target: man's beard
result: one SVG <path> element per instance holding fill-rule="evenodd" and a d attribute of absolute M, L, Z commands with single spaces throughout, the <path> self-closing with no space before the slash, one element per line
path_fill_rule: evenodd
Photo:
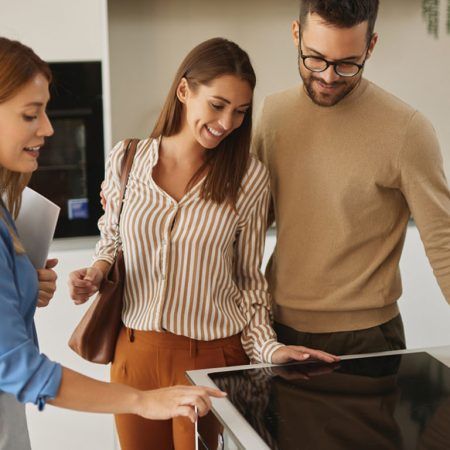
<path fill-rule="evenodd" d="M 329 84 L 311 74 L 309 77 L 303 76 L 301 69 L 300 71 L 300 75 L 303 81 L 305 89 L 308 95 L 314 103 L 320 106 L 329 107 L 333 106 L 340 102 L 344 98 L 357 86 L 362 76 L 355 77 L 348 81 L 339 81 Z M 330 87 L 337 87 L 337 92 L 333 93 L 320 93 L 315 90 L 313 84 L 318 81 Z"/>

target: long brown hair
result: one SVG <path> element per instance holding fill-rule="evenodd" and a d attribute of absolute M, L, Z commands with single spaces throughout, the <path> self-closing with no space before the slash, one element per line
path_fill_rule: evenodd
<path fill-rule="evenodd" d="M 223 38 L 214 38 L 203 42 L 190 51 L 181 64 L 176 74 L 159 117 L 151 134 L 152 139 L 161 136 L 169 137 L 179 132 L 181 128 L 183 106 L 177 97 L 177 88 L 182 78 L 186 78 L 190 88 L 194 90 L 200 85 L 207 85 L 216 78 L 225 75 L 234 75 L 248 82 L 253 91 L 256 83 L 256 76 L 247 53 L 235 43 Z M 229 135 L 216 147 L 205 152 L 205 159 L 203 164 L 188 183 L 188 190 L 207 169 L 207 174 L 201 189 L 201 197 L 220 203 L 227 201 L 234 207 L 238 196 L 241 183 L 248 165 L 252 123 L 252 104 L 251 104 L 240 127 L 236 129 Z"/>
<path fill-rule="evenodd" d="M 0 104 L 10 100 L 25 85 L 33 79 L 36 75 L 41 74 L 50 82 L 52 78 L 49 66 L 34 53 L 32 49 L 18 42 L 0 36 Z M 7 208 L 15 219 L 20 209 L 22 191 L 28 183 L 32 174 L 25 174 L 14 172 L 0 166 L 0 198 L 5 199 Z M 12 234 L 16 251 L 24 251 L 15 234 Z M 2 214 L 0 209 L 0 219 L 3 219 Z"/>

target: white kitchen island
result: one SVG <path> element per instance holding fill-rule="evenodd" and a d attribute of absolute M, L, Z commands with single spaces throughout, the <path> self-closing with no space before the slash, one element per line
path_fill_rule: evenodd
<path fill-rule="evenodd" d="M 355 384 L 359 383 L 361 379 L 370 380 L 364 386 L 365 403 L 361 403 L 366 410 L 359 411 L 359 417 L 364 416 L 366 412 L 369 417 L 372 412 L 367 409 L 375 409 L 378 416 L 387 415 L 388 420 L 380 420 L 379 416 L 376 421 L 372 418 L 366 422 L 374 426 L 374 424 L 382 430 L 387 430 L 391 435 L 393 429 L 398 428 L 396 421 L 400 420 L 400 416 L 408 416 L 408 421 L 410 416 L 415 415 L 415 419 L 424 422 L 425 419 L 421 416 L 426 416 L 424 407 L 412 408 L 412 411 L 405 412 L 405 397 L 404 393 L 407 389 L 410 395 L 420 391 L 421 389 L 425 391 L 423 395 L 428 396 L 432 396 L 431 392 L 438 391 L 440 396 L 441 402 L 445 405 L 438 405 L 437 409 L 439 417 L 435 418 L 438 414 L 433 412 L 432 418 L 428 417 L 428 421 L 434 428 L 427 435 L 432 435 L 431 439 L 434 439 L 432 448 L 444 450 L 450 448 L 450 440 L 446 441 L 450 422 L 446 422 L 450 418 L 450 346 L 430 348 L 379 353 L 373 354 L 346 356 L 342 358 L 342 365 L 347 364 L 356 363 L 360 363 L 364 364 L 363 357 L 367 362 L 372 361 L 372 366 L 368 365 L 377 372 L 379 366 L 376 362 L 379 358 L 369 358 L 375 356 L 399 356 L 399 358 L 383 358 L 383 360 L 390 360 L 394 359 L 395 369 L 391 374 L 387 374 L 373 373 L 373 377 L 369 376 L 364 377 L 352 375 L 346 379 L 355 380 Z M 268 445 L 266 440 L 261 437 L 231 402 L 227 398 L 223 399 L 213 399 L 213 412 L 223 425 L 225 430 L 225 449 L 233 449 L 264 450 L 279 447 L 273 447 Z M 256 364 L 258 365 L 243 366 L 192 371 L 187 372 L 188 378 L 196 385 L 200 385 L 216 387 L 208 374 L 231 372 L 241 369 L 248 370 L 259 368 L 263 374 L 274 372 L 274 376 L 278 376 L 280 372 L 276 371 L 285 366 L 276 366 L 265 364 Z M 416 436 L 414 436 L 414 431 L 406 432 L 403 429 L 403 437 L 398 429 L 399 438 L 403 442 L 402 447 L 393 446 L 384 446 L 386 443 L 379 447 L 371 441 L 370 427 L 363 431 L 367 433 L 368 445 L 370 441 L 373 446 L 365 447 L 370 449 L 383 448 L 397 448 L 408 449 L 415 445 Z M 397 388 L 397 375 L 396 370 L 399 370 L 398 377 L 402 379 L 402 371 L 408 370 L 417 371 L 422 377 L 422 381 L 430 377 L 437 377 L 439 388 L 436 388 L 436 383 L 429 383 L 434 386 L 429 392 L 427 389 L 427 383 L 419 382 L 419 378 L 411 377 L 406 384 L 408 388 L 404 388 L 405 377 L 403 373 L 403 383 L 402 388 Z M 315 403 L 319 403 L 317 408 L 327 408 L 330 403 L 330 399 L 337 404 L 342 401 L 342 386 L 339 386 L 341 396 L 334 395 L 330 396 L 328 391 L 326 396 L 327 402 L 320 403 L 316 397 L 303 396 L 302 398 L 309 407 Z M 339 373 L 336 373 L 337 377 L 333 376 L 330 379 L 330 374 L 325 374 L 334 386 L 330 386 L 331 391 L 338 386 L 343 377 L 339 380 Z M 382 380 L 383 395 L 379 389 L 377 393 L 374 388 L 373 380 Z M 387 405 L 393 401 L 396 406 L 395 414 L 386 412 Z M 315 448 L 319 450 L 326 447 L 319 443 L 320 438 L 318 429 L 317 434 L 317 446 L 312 447 L 310 446 L 304 448 Z M 422 351 L 432 356 L 445 365 L 444 366 L 432 360 L 427 361 L 427 355 L 420 355 Z M 285 446 L 281 448 L 303 448 L 301 441 L 297 446 Z M 349 419 L 345 417 L 345 411 L 339 410 L 344 418 L 343 423 Z M 355 398 L 359 396 L 357 401 L 361 401 L 362 391 L 360 390 Z M 354 398 L 345 404 L 351 404 L 354 409 Z M 322 375 L 310 377 L 310 379 L 315 378 L 314 382 L 321 377 Z M 405 360 L 408 367 L 405 370 L 401 365 L 405 366 Z M 303 387 L 307 385 L 308 381 L 303 381 Z M 348 445 L 347 450 L 352 450 L 351 444 Z M 222 388 L 228 384 L 219 384 Z M 390 397 L 389 402 L 386 401 L 386 397 Z M 377 430 L 379 438 L 381 430 Z M 242 384 L 239 389 L 245 389 Z M 389 427 L 386 426 L 386 422 L 389 422 Z M 258 383 L 257 376 L 254 381 Z M 244 412 L 250 414 L 250 410 Z M 323 423 L 319 423 L 317 429 Z M 386 384 L 387 379 L 390 384 Z M 304 416 L 302 416 L 302 421 L 304 421 Z M 420 448 L 429 448 L 425 446 Z M 437 425 L 438 431 L 435 430 Z M 347 387 L 351 390 L 351 386 Z M 340 371 L 338 367 L 337 372 Z M 425 438 L 430 439 L 429 436 Z"/>

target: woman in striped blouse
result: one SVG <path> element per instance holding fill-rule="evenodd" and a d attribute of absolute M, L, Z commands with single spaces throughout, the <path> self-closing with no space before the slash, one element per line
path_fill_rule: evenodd
<path fill-rule="evenodd" d="M 198 45 L 186 57 L 179 68 L 151 137 L 139 143 L 128 182 L 120 224 L 120 235 L 125 256 L 126 272 L 123 317 L 124 326 L 120 334 L 111 371 L 111 380 L 147 389 L 186 383 L 185 370 L 244 364 L 253 361 L 279 363 L 313 357 L 332 362 L 335 358 L 323 352 L 278 343 L 270 324 L 270 298 L 260 266 L 263 252 L 270 194 L 268 173 L 262 164 L 249 154 L 255 75 L 247 54 L 235 44 L 225 39 L 215 38 Z M 107 211 L 98 223 L 101 233 L 92 267 L 72 272 L 69 283 L 73 300 L 80 304 L 97 291 L 113 259 L 120 186 L 120 169 L 125 147 L 123 141 L 112 150 L 107 163 L 104 190 Z M 194 428 L 187 420 L 155 422 L 128 415 L 118 415 L 116 421 L 122 450 L 157 449 L 194 449 Z M 211 416 L 203 419 L 210 448 L 216 448 L 218 427 Z"/>
<path fill-rule="evenodd" d="M 14 221 L 20 210 L 22 194 L 33 172 L 37 169 L 39 156 L 46 139 L 54 133 L 46 113 L 46 107 L 49 100 L 49 86 L 52 76 L 49 66 L 30 48 L 16 41 L 0 37 L 0 450 L 30 450 L 31 446 L 26 423 L 25 403 L 36 404 L 41 411 L 47 403 L 60 407 L 81 411 L 104 413 L 134 413 L 150 419 L 166 419 L 181 415 L 196 420 L 193 407 L 197 406 L 204 415 L 210 408 L 209 395 L 219 397 L 223 394 L 216 390 L 183 386 L 145 392 L 115 383 L 105 383 L 85 376 L 49 359 L 39 348 L 34 321 L 36 306 L 46 306 L 51 298 L 55 289 L 55 274 L 48 268 L 39 270 L 40 278 L 26 253 Z"/>

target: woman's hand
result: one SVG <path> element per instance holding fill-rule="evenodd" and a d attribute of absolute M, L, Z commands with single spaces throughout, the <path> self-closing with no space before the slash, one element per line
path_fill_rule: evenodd
<path fill-rule="evenodd" d="M 207 414 L 211 407 L 211 403 L 210 396 L 220 398 L 225 397 L 227 394 L 219 390 L 207 387 L 183 386 L 174 386 L 171 387 L 148 391 L 140 392 L 140 398 L 139 405 L 136 413 L 145 418 L 155 420 L 165 420 L 180 416 L 188 417 L 194 424 L 197 419 L 194 407 L 197 407 L 199 417 Z"/>
<path fill-rule="evenodd" d="M 89 298 L 98 291 L 104 276 L 104 272 L 96 266 L 89 267 L 76 270 L 70 273 L 68 283 L 70 295 L 76 305 L 85 303 Z"/>
<path fill-rule="evenodd" d="M 318 350 L 311 349 L 303 346 L 294 346 L 288 345 L 280 348 L 275 351 L 272 356 L 272 364 L 281 364 L 286 363 L 292 361 L 303 361 L 309 358 L 322 361 L 329 363 L 333 363 L 339 361 L 339 357 L 332 355 L 322 351 Z"/>
<path fill-rule="evenodd" d="M 44 307 L 48 305 L 54 294 L 56 289 L 56 285 L 57 275 L 53 268 L 58 264 L 58 259 L 48 259 L 44 269 L 38 269 L 37 272 L 39 284 L 39 290 L 37 303 L 37 307 Z"/>

